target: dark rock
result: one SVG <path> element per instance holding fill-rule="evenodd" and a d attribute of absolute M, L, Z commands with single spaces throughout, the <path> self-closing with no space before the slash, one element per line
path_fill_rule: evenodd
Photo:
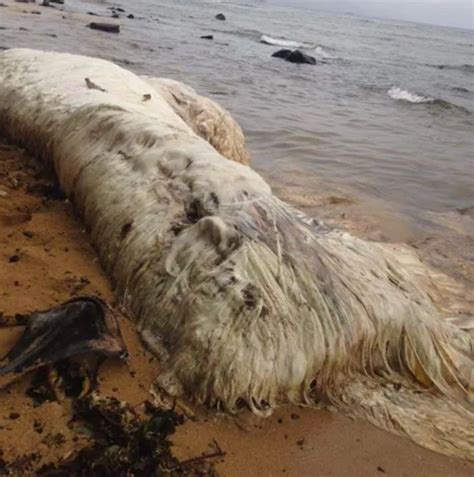
<path fill-rule="evenodd" d="M 132 19 L 136 18 L 135 17 L 133 14 L 129 14 L 127 17 L 127 18 Z"/>
<path fill-rule="evenodd" d="M 49 0 L 51 3 L 64 4 L 64 0 Z"/>
<path fill-rule="evenodd" d="M 226 19 L 225 15 L 221 13 L 220 13 L 216 15 L 215 19 L 223 21 L 227 20 Z"/>
<path fill-rule="evenodd" d="M 112 15 L 112 18 L 120 18 L 120 15 L 118 13 L 114 12 Z"/>
<path fill-rule="evenodd" d="M 199 37 L 202 39 L 213 40 L 214 36 L 213 38 L 213 35 L 204 35 Z"/>
<path fill-rule="evenodd" d="M 104 23 L 99 23 L 93 22 L 88 25 L 90 29 L 98 30 L 110 33 L 119 33 L 120 31 L 120 27 L 118 24 Z"/>
<path fill-rule="evenodd" d="M 19 418 L 20 416 L 21 415 L 17 412 L 11 412 L 9 416 L 10 419 L 14 420 Z"/>
<path fill-rule="evenodd" d="M 125 13 L 125 9 L 124 9 L 120 7 L 109 7 L 109 9 L 124 13 Z"/>
<path fill-rule="evenodd" d="M 272 57 L 276 57 L 284 59 L 289 62 L 299 64 L 308 64 L 315 65 L 317 60 L 313 57 L 304 53 L 299 50 L 294 50 L 294 51 L 283 49 L 272 54 Z"/>
<path fill-rule="evenodd" d="M 287 49 L 281 49 L 272 54 L 272 57 L 276 57 L 286 59 L 292 52 L 291 50 Z"/>
<path fill-rule="evenodd" d="M 32 11 L 29 13 L 37 15 L 41 15 L 42 13 L 39 11 Z"/>

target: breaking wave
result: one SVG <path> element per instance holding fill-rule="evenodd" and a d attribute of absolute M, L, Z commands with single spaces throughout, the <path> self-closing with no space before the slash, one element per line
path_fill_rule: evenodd
<path fill-rule="evenodd" d="M 399 101 L 403 101 L 414 104 L 423 104 L 423 103 L 432 105 L 437 106 L 442 109 L 456 111 L 461 112 L 465 114 L 471 116 L 473 112 L 464 107 L 450 102 L 442 99 L 423 96 L 418 94 L 407 91 L 395 86 L 388 91 L 388 95 L 393 99 Z"/>
<path fill-rule="evenodd" d="M 333 55 L 321 46 L 317 46 L 314 51 L 315 54 L 321 58 L 326 59 L 337 59 L 340 57 Z"/>
<path fill-rule="evenodd" d="M 265 44 L 283 47 L 290 48 L 308 48 L 312 46 L 305 43 L 293 41 L 291 40 L 274 38 L 263 34 L 260 38 L 260 42 Z"/>
<path fill-rule="evenodd" d="M 433 98 L 422 96 L 402 89 L 394 86 L 387 92 L 392 99 L 397 100 L 407 101 L 408 102 L 417 104 L 422 103 L 432 103 L 436 100 Z"/>

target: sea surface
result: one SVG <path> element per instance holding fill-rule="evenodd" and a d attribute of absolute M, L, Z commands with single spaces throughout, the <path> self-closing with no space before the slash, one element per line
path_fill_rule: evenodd
<path fill-rule="evenodd" d="M 66 0 L 64 18 L 57 16 L 53 23 L 43 15 L 30 15 L 12 20 L 0 10 L 0 47 L 26 46 L 99 56 L 144 75 L 170 77 L 184 82 L 228 108 L 244 130 L 254 167 L 274 183 L 300 187 L 316 195 L 321 187 L 343 187 L 350 199 L 362 204 L 376 201 L 422 228 L 429 228 L 427 217 L 455 214 L 474 218 L 474 82 L 473 31 L 403 22 L 331 15 L 323 12 L 271 6 L 264 1 L 139 0 L 124 2 Z M 89 16 L 87 11 L 110 18 L 112 5 L 127 10 L 120 13 L 121 33 L 116 35 L 89 30 L 86 26 L 90 21 L 109 21 L 99 16 Z M 287 43 L 315 57 L 318 65 L 294 65 L 270 55 Z M 226 21 L 215 20 L 216 13 L 224 13 Z M 68 12 L 84 12 L 83 16 L 72 18 Z M 214 35 L 214 40 L 200 39 L 201 35 Z"/>

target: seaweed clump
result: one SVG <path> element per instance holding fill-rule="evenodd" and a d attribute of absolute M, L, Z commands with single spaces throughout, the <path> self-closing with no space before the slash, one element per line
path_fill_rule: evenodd
<path fill-rule="evenodd" d="M 49 477 L 70 476 L 104 477 L 147 476 L 212 476 L 217 475 L 209 459 L 225 456 L 219 447 L 214 453 L 182 461 L 172 455 L 171 444 L 168 439 L 178 425 L 182 424 L 184 419 L 173 410 L 159 408 L 147 401 L 144 406 L 144 412 L 142 417 L 130 405 L 111 397 L 104 397 L 95 392 L 74 402 L 74 420 L 73 425 L 77 425 L 77 431 L 91 435 L 91 441 L 89 445 L 80 450 L 68 460 L 43 466 L 36 475 Z"/>

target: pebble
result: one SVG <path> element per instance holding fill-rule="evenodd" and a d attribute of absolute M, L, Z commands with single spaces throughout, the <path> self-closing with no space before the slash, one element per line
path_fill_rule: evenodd
<path fill-rule="evenodd" d="M 9 194 L 7 194 L 9 193 L 5 191 L 0 189 L 0 197 L 5 198 L 7 198 Z"/>

